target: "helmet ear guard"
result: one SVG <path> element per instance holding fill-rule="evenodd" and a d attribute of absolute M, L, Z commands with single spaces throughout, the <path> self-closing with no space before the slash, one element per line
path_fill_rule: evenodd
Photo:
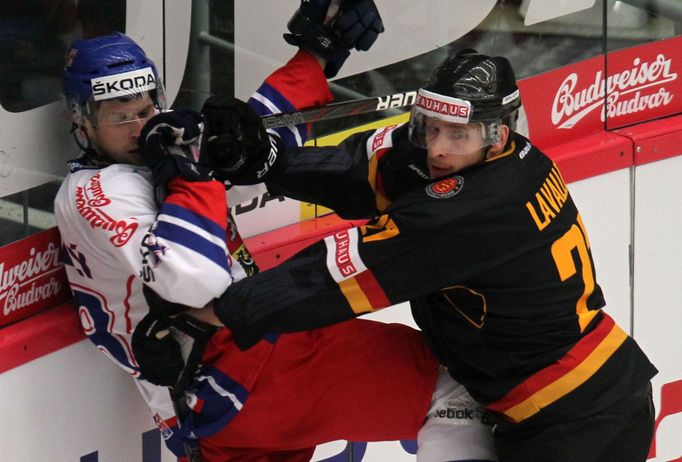
<path fill-rule="evenodd" d="M 488 146 L 494 144 L 498 143 L 501 139 L 500 130 L 501 123 L 494 121 L 495 122 L 490 122 L 486 125 L 483 126 L 484 133 L 484 137 L 486 141 Z"/>

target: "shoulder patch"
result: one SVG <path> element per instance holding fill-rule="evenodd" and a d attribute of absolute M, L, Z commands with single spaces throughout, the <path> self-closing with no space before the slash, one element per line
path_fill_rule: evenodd
<path fill-rule="evenodd" d="M 430 184 L 426 186 L 426 193 L 431 197 L 438 199 L 442 199 L 451 197 L 459 193 L 463 186 L 464 178 L 458 175 L 452 177 L 446 178 Z"/>
<path fill-rule="evenodd" d="M 369 154 L 371 156 L 379 150 L 382 149 L 391 148 L 393 145 L 392 139 L 391 132 L 395 130 L 399 125 L 389 125 L 389 126 L 379 129 L 367 139 L 367 151 Z"/>

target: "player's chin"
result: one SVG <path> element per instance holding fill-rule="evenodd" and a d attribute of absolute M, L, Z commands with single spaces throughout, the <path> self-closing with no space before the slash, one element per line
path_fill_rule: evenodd
<path fill-rule="evenodd" d="M 440 178 L 444 176 L 446 176 L 455 172 L 451 167 L 445 168 L 438 167 L 430 165 L 429 166 L 429 174 L 431 179 L 435 179 Z"/>
<path fill-rule="evenodd" d="M 128 160 L 127 164 L 128 163 L 135 165 L 143 165 L 143 162 L 141 154 L 138 147 L 134 149 L 128 151 L 126 156 Z"/>
<path fill-rule="evenodd" d="M 139 165 L 143 165 L 142 157 L 138 149 L 133 149 L 115 154 L 110 152 L 110 157 L 114 159 L 118 163 L 122 164 Z"/>

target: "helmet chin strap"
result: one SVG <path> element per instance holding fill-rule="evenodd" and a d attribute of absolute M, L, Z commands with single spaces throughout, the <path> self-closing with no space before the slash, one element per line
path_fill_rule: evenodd
<path fill-rule="evenodd" d="M 87 158 L 87 163 L 100 166 L 112 165 L 115 161 L 109 156 L 99 150 L 94 148 L 87 134 L 83 135 L 87 141 L 85 144 L 82 139 L 78 136 L 77 131 L 82 128 L 74 122 L 72 125 L 71 132 L 77 145 L 83 153 L 82 157 Z"/>
<path fill-rule="evenodd" d="M 86 152 L 93 151 L 90 145 L 89 139 L 86 134 L 79 136 L 78 131 L 81 130 L 81 126 L 77 122 L 72 122 L 72 126 L 70 132 L 81 151 Z M 83 137 L 88 141 L 87 144 L 83 142 L 82 137 Z"/>

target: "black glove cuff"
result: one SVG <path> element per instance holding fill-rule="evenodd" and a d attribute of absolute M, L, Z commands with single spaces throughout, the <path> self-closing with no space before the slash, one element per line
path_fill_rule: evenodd
<path fill-rule="evenodd" d="M 211 181 L 213 178 L 213 173 L 211 167 L 204 163 L 192 163 L 181 157 L 177 156 L 174 156 L 177 172 L 185 179 L 192 182 L 199 181 Z"/>
<path fill-rule="evenodd" d="M 233 340 L 240 350 L 244 351 L 255 345 L 262 339 L 263 335 L 260 330 L 251 325 L 247 324 L 246 317 L 246 310 L 242 307 L 247 306 L 245 302 L 240 300 L 240 295 L 229 287 L 220 297 L 214 300 L 213 306 L 215 315 L 220 321 L 224 325 L 231 331 Z"/>
<path fill-rule="evenodd" d="M 330 60 L 327 60 L 324 70 L 324 73 L 327 78 L 332 78 L 336 76 L 347 58 L 350 54 L 350 50 L 340 48 L 336 50 L 334 58 Z"/>
<path fill-rule="evenodd" d="M 341 67 L 350 54 L 350 50 L 341 46 L 338 36 L 332 29 L 327 26 L 318 25 L 309 29 L 302 34 L 283 34 L 284 40 L 291 45 L 304 49 L 324 59 L 327 63 L 325 67 L 324 72 L 327 78 L 331 78 L 336 76 Z"/>

